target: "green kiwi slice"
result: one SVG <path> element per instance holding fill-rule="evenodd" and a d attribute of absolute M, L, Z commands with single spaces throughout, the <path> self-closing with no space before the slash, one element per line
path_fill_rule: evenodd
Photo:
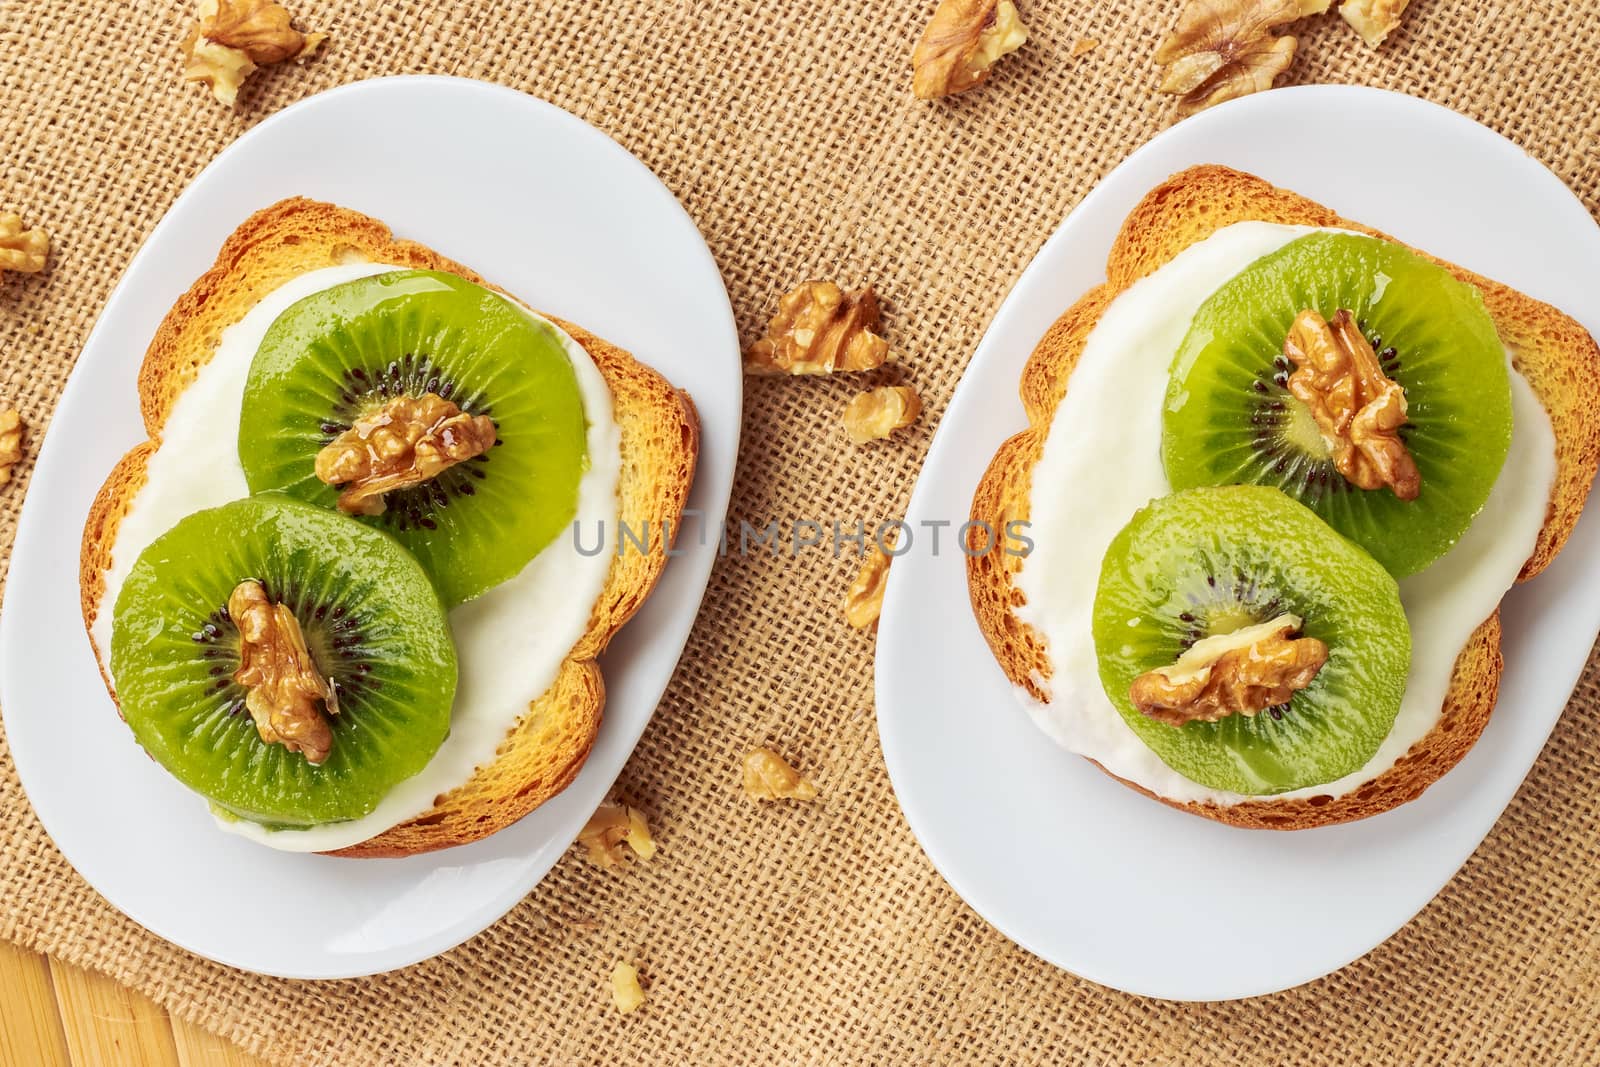
<path fill-rule="evenodd" d="M 1411 638 L 1395 579 L 1368 554 L 1275 487 L 1234 486 L 1188 490 L 1157 500 L 1139 512 L 1111 543 L 1104 557 L 1093 613 L 1093 630 L 1101 679 L 1108 698 L 1142 741 L 1173 770 L 1208 788 L 1250 795 L 1269 795 L 1330 782 L 1365 766 L 1389 732 L 1400 707 L 1409 668 Z M 1195 641 L 1277 618 L 1286 613 L 1300 617 L 1302 634 L 1327 644 L 1329 659 L 1308 685 L 1285 703 L 1254 715 L 1232 714 L 1213 723 L 1195 721 L 1176 726 L 1141 715 L 1128 694 L 1135 677 L 1173 664 Z"/>
<path fill-rule="evenodd" d="M 351 519 L 277 494 L 267 494 L 192 514 L 148 546 L 133 566 L 114 606 L 110 665 L 123 715 L 144 750 L 174 776 L 228 814 L 273 826 L 299 828 L 368 815 L 391 787 L 421 770 L 447 735 L 457 678 L 457 657 L 438 594 L 417 562 L 393 537 Z M 339 713 L 327 716 L 333 737 L 328 756 L 319 766 L 282 744 L 263 742 L 245 705 L 246 689 L 232 679 L 240 664 L 240 635 L 226 608 L 232 590 L 247 578 L 259 581 L 271 599 L 290 607 L 319 671 L 333 686 Z"/>
<path fill-rule="evenodd" d="M 411 270 L 385 273 L 338 285 L 296 302 L 271 324 L 255 356 L 245 388 L 238 447 L 251 492 L 279 489 L 326 508 L 336 508 L 339 491 L 316 478 L 316 454 L 358 420 L 397 397 L 434 394 L 496 423 L 496 447 L 419 485 L 388 493 L 382 514 L 358 518 L 397 537 L 431 575 L 448 606 L 470 599 L 520 572 L 575 517 L 579 482 L 587 463 L 585 410 L 574 368 L 556 331 L 492 292 L 449 273 Z"/>
<path fill-rule="evenodd" d="M 1505 351 L 1478 291 L 1397 244 L 1357 235 L 1316 233 L 1298 239 L 1258 261 L 1226 283 L 1201 306 L 1173 362 L 1163 417 L 1163 460 L 1173 488 L 1240 483 L 1274 485 L 1307 506 L 1401 577 L 1420 571 L 1452 547 L 1483 507 L 1506 459 L 1512 428 L 1511 392 Z M 1359 490 L 1339 473 L 1309 409 L 1286 389 L 1292 367 L 1282 349 L 1294 317 L 1309 307 L 1331 320 L 1340 309 L 1349 310 L 1374 348 L 1386 376 L 1399 383 L 1407 397 L 1409 422 L 1398 432 L 1421 472 L 1421 494 L 1413 501 L 1400 500 L 1389 488 Z"/>

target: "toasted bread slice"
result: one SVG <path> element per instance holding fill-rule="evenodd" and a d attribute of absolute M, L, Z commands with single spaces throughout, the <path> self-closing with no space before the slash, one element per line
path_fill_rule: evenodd
<path fill-rule="evenodd" d="M 1246 221 L 1343 228 L 1393 240 L 1380 232 L 1343 218 L 1330 209 L 1250 175 L 1215 165 L 1182 171 L 1148 194 L 1127 218 L 1109 256 L 1106 283 L 1088 292 L 1056 321 L 1034 350 L 1023 372 L 1020 389 L 1030 426 L 1001 445 L 975 492 L 971 517 L 1003 530 L 1007 522 L 1029 519 L 1031 475 L 1084 344 L 1105 310 L 1120 293 L 1191 246 L 1230 224 Z M 1479 289 L 1518 370 L 1528 380 L 1551 418 L 1557 442 L 1557 471 L 1544 525 L 1518 580 L 1536 576 L 1559 551 L 1577 520 L 1600 462 L 1600 350 L 1584 328 L 1568 316 L 1501 284 L 1428 256 Z M 1482 733 L 1495 703 L 1502 666 L 1498 611 L 1477 629 L 1457 658 L 1440 722 L 1388 771 L 1344 796 L 1248 800 L 1232 805 L 1162 801 L 1195 814 L 1242 827 L 1298 829 L 1365 818 L 1416 798 L 1463 757 Z M 977 620 L 1007 677 L 1037 700 L 1047 699 L 1041 684 L 1053 671 L 1041 636 L 1014 613 L 1025 600 L 1013 582 L 1023 559 L 1002 552 L 968 557 L 969 592 Z"/>
<path fill-rule="evenodd" d="M 295 197 L 251 215 L 225 242 L 214 265 L 182 295 L 160 325 L 144 359 L 138 381 L 142 415 L 150 439 L 129 452 L 111 473 L 91 508 L 83 535 L 80 563 L 81 604 L 85 623 L 90 628 L 104 606 L 105 580 L 118 527 L 145 480 L 146 465 L 174 403 L 216 351 L 221 333 L 280 285 L 308 271 L 354 259 L 449 272 L 488 286 L 475 272 L 416 243 L 396 239 L 385 225 L 356 211 Z M 603 711 L 604 685 L 595 658 L 644 601 L 663 570 L 666 547 L 656 538 L 649 549 L 615 557 L 583 637 L 570 649 L 551 688 L 533 702 L 505 737 L 493 762 L 479 768 L 469 781 L 437 798 L 431 810 L 336 854 L 365 857 L 402 856 L 462 844 L 505 828 L 566 787 L 577 774 L 594 743 Z M 594 360 L 610 389 L 622 444 L 617 514 L 632 527 L 662 528 L 665 519 L 676 529 L 693 478 L 699 443 L 699 424 L 690 398 L 624 351 L 572 324 L 555 320 Z M 104 649 L 94 649 L 114 700 Z"/>

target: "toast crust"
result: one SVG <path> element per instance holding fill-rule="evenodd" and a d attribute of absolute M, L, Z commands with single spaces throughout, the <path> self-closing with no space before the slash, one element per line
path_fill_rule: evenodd
<path fill-rule="evenodd" d="M 414 242 L 396 239 L 385 224 L 352 210 L 302 198 L 290 198 L 251 215 L 224 243 L 213 266 L 176 301 L 156 332 L 137 377 L 141 411 L 149 439 L 128 452 L 110 474 L 90 509 L 80 549 L 80 597 L 85 626 L 91 628 L 100 610 L 117 530 L 145 479 L 147 461 L 159 445 L 164 424 L 176 400 L 215 353 L 222 332 L 281 284 L 308 271 L 357 259 L 448 272 L 504 293 L 468 268 Z M 663 571 L 668 546 L 655 539 L 649 549 L 614 557 L 585 633 L 570 649 L 549 689 L 532 703 L 504 738 L 493 761 L 479 768 L 467 782 L 437 797 L 433 808 L 366 841 L 331 854 L 358 857 L 398 857 L 468 843 L 510 825 L 564 789 L 575 778 L 594 743 L 602 716 L 605 686 L 595 658 L 644 601 Z M 690 398 L 625 351 L 572 324 L 553 319 L 592 357 L 611 391 L 623 458 L 617 488 L 619 517 L 634 526 L 647 521 L 652 529 L 677 528 L 693 477 L 699 446 L 699 424 Z M 104 650 L 94 648 L 98 663 L 114 701 Z"/>
<path fill-rule="evenodd" d="M 1386 234 L 1344 218 L 1328 208 L 1255 177 L 1220 166 L 1201 166 L 1176 174 L 1146 196 L 1125 220 L 1107 262 L 1107 282 L 1088 292 L 1052 325 L 1029 357 L 1019 387 L 1030 426 L 1001 445 L 975 492 L 971 517 L 998 528 L 1029 517 L 1031 475 L 1087 337 L 1117 295 L 1188 248 L 1226 226 L 1245 221 L 1342 228 L 1393 241 Z M 1513 289 L 1418 251 L 1423 256 L 1479 289 L 1517 370 L 1526 378 L 1550 416 L 1556 439 L 1557 472 L 1540 538 L 1517 580 L 1527 581 L 1545 568 L 1564 544 L 1583 507 L 1600 459 L 1600 350 L 1585 329 L 1570 317 Z M 1456 661 L 1440 721 L 1388 771 L 1344 796 L 1246 800 L 1234 805 L 1177 802 L 1156 797 L 1171 806 L 1224 823 L 1249 828 L 1300 829 L 1369 817 L 1414 799 L 1459 761 L 1482 734 L 1494 706 L 1502 667 L 1498 611 L 1475 630 Z M 1009 680 L 1040 702 L 1052 669 L 1040 634 L 1015 615 L 1024 598 L 1014 583 L 1023 559 L 1002 552 L 967 556 L 969 594 L 979 626 Z"/>

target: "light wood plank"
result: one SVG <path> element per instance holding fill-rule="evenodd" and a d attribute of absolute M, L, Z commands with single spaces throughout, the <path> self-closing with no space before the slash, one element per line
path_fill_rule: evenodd
<path fill-rule="evenodd" d="M 195 1025 L 171 1016 L 170 1021 L 176 1044 L 178 1063 L 183 1067 L 268 1067 L 266 1062 L 251 1055 L 225 1039 L 217 1036 Z"/>
<path fill-rule="evenodd" d="M 179 1067 L 174 1037 L 165 1012 L 152 1001 L 105 976 L 50 959 L 50 969 L 68 1047 L 75 1067 L 110 1065 L 124 1067 Z"/>
<path fill-rule="evenodd" d="M 33 1065 L 40 1067 L 70 1067 L 69 1053 L 53 990 L 49 962 L 41 955 L 26 951 L 8 942 L 0 941 L 0 1064 Z"/>

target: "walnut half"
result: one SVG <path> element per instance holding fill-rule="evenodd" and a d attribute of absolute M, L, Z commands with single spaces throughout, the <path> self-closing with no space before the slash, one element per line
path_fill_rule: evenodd
<path fill-rule="evenodd" d="M 378 515 L 385 511 L 384 494 L 426 483 L 450 467 L 486 452 L 496 441 L 496 426 L 490 417 L 467 415 L 454 403 L 430 392 L 421 397 L 399 396 L 361 418 L 321 450 L 314 461 L 317 478 L 330 486 L 344 486 L 338 500 L 339 509 L 351 515 Z"/>
<path fill-rule="evenodd" d="M 333 737 L 327 717 L 338 713 L 337 695 L 331 683 L 321 675 L 308 648 L 298 620 L 287 606 L 271 601 L 261 583 L 252 579 L 238 583 L 226 605 L 240 636 L 240 664 L 232 679 L 247 689 L 246 706 L 264 743 L 281 743 L 291 752 L 302 752 L 310 764 L 322 764 L 330 754 Z"/>
<path fill-rule="evenodd" d="M 918 99 L 929 100 L 962 92 L 981 84 L 989 77 L 991 69 L 1000 58 L 1019 49 L 1028 40 L 1028 32 L 1011 0 L 942 0 L 913 52 L 913 91 Z"/>
<path fill-rule="evenodd" d="M 1288 701 L 1294 693 L 1307 687 L 1329 658 L 1328 646 L 1317 638 L 1291 638 L 1300 628 L 1303 620 L 1289 613 L 1269 621 L 1198 641 L 1169 666 L 1141 674 L 1130 686 L 1130 699 L 1143 715 L 1176 727 L 1192 721 L 1214 722 L 1233 714 L 1252 716 Z"/>
<path fill-rule="evenodd" d="M 765 335 L 745 352 L 744 368 L 749 373 L 802 375 L 870 370 L 881 366 L 888 358 L 888 342 L 874 332 L 879 326 L 880 312 L 876 294 L 870 286 L 847 293 L 832 282 L 807 281 L 784 295 Z"/>
<path fill-rule="evenodd" d="M 1307 405 L 1332 453 L 1334 465 L 1349 483 L 1368 491 L 1388 486 L 1400 500 L 1414 501 L 1421 492 L 1421 475 L 1399 432 L 1409 416 L 1403 388 L 1384 374 L 1378 357 L 1348 310 L 1338 310 L 1331 322 L 1310 308 L 1297 315 L 1282 349 L 1297 369 L 1290 375 L 1286 386 L 1292 395 Z"/>
<path fill-rule="evenodd" d="M 293 28 L 291 15 L 283 6 L 270 0 L 200 0 L 197 10 L 198 22 L 184 41 L 185 63 L 184 80 L 205 83 L 220 102 L 233 107 L 242 82 L 260 67 L 310 55 L 328 36 L 323 33 L 303 33 Z"/>
<path fill-rule="evenodd" d="M 1306 16 L 1326 12 L 1333 0 L 1187 0 L 1176 26 L 1156 52 L 1155 61 L 1166 68 L 1159 92 L 1181 96 L 1179 111 L 1189 114 L 1234 98 L 1270 88 L 1273 82 L 1291 63 L 1298 43 L 1292 36 L 1274 37 L 1277 28 Z"/>

